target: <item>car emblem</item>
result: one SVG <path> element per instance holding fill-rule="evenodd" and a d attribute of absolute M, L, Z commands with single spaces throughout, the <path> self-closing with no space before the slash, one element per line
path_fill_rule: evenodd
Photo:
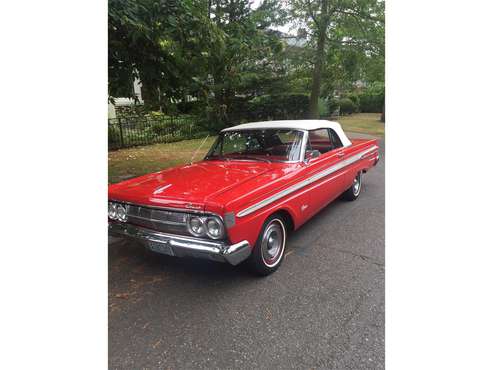
<path fill-rule="evenodd" d="M 187 203 L 185 206 L 185 208 L 190 209 L 201 209 L 201 206 L 192 204 L 193 203 Z"/>

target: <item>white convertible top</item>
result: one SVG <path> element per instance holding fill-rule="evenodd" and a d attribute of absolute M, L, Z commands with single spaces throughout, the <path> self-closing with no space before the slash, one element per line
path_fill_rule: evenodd
<path fill-rule="evenodd" d="M 279 128 L 306 130 L 313 130 L 323 128 L 329 128 L 334 130 L 338 135 L 344 147 L 352 145 L 351 141 L 347 137 L 338 122 L 323 120 L 282 120 L 278 121 L 269 121 L 246 123 L 224 129 L 221 131 L 223 132 L 239 130 Z"/>

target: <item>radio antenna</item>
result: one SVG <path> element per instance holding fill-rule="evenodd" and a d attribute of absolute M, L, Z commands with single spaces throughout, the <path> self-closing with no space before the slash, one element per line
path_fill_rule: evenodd
<path fill-rule="evenodd" d="M 198 151 L 199 151 L 207 139 L 208 139 L 209 135 L 210 134 L 208 134 L 197 149 L 195 151 L 193 154 L 192 159 L 191 157 L 190 164 L 194 163 L 193 162 L 193 160 Z"/>

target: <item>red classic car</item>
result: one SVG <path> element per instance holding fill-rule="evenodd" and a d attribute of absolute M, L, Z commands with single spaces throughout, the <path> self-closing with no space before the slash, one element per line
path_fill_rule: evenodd
<path fill-rule="evenodd" d="M 288 233 L 298 228 L 330 202 L 342 195 L 347 200 L 357 200 L 361 190 L 363 173 L 377 164 L 379 157 L 377 140 L 349 140 L 338 123 L 324 120 L 285 120 L 243 124 L 223 130 L 204 159 L 198 162 L 150 174 L 109 186 L 109 230 L 112 235 L 136 238 L 153 251 L 179 257 L 190 256 L 237 264 L 247 261 L 254 272 L 267 276 L 279 267 L 283 259 Z"/>

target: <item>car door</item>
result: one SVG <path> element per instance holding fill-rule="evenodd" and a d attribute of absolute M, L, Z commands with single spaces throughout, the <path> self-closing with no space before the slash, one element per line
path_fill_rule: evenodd
<path fill-rule="evenodd" d="M 305 162 L 307 177 L 305 177 L 313 182 L 309 185 L 310 209 L 310 214 L 313 215 L 330 202 L 339 196 L 345 189 L 346 184 L 345 169 L 338 169 L 337 165 L 344 159 L 345 152 L 340 141 L 336 142 L 327 128 L 321 129 L 313 130 L 309 131 L 306 153 L 312 153 L 312 158 Z M 321 155 L 313 157 L 313 151 L 318 151 Z"/>

